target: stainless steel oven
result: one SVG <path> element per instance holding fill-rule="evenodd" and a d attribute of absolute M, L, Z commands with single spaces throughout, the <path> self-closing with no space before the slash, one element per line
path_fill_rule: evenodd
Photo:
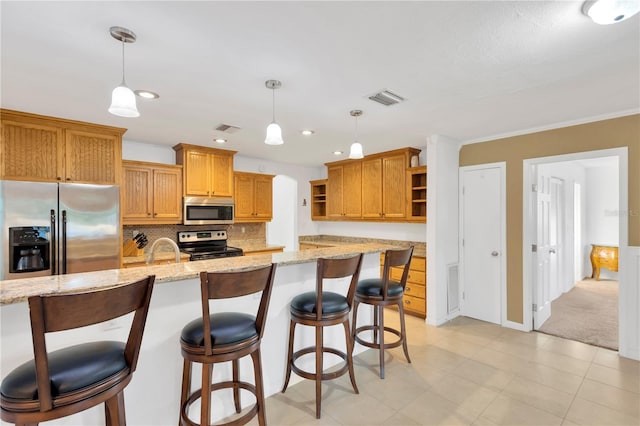
<path fill-rule="evenodd" d="M 227 198 L 184 197 L 183 206 L 184 206 L 183 217 L 183 225 L 209 225 L 234 224 L 234 203 L 232 198 Z"/>

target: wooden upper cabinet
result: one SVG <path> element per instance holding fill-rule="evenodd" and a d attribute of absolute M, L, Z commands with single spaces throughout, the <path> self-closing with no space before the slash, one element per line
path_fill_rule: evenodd
<path fill-rule="evenodd" d="M 327 192 L 327 216 L 330 218 L 360 218 L 362 215 L 362 166 L 360 161 L 355 161 L 347 163 L 328 167 Z"/>
<path fill-rule="evenodd" d="M 363 218 L 376 219 L 382 218 L 382 200 L 383 196 L 382 191 L 382 158 L 364 159 L 362 165 L 362 214 Z"/>
<path fill-rule="evenodd" d="M 179 144 L 172 147 L 176 152 L 176 164 L 183 165 L 184 173 L 183 195 L 188 196 L 217 197 L 234 197 L 233 157 L 237 151 L 223 150 L 187 144 Z"/>
<path fill-rule="evenodd" d="M 66 130 L 66 152 L 65 159 L 66 181 L 87 182 L 106 184 L 114 184 L 118 181 L 116 170 L 121 167 L 121 141 L 115 136 L 93 132 L 72 130 Z"/>
<path fill-rule="evenodd" d="M 408 183 L 407 174 L 411 156 L 419 154 L 420 150 L 413 148 L 404 148 L 391 151 L 370 155 L 361 160 L 345 160 L 326 164 L 327 168 L 326 199 L 326 211 L 327 219 L 395 221 L 408 221 L 407 204 L 407 187 Z"/>
<path fill-rule="evenodd" d="M 170 165 L 124 160 L 123 165 L 123 173 L 124 177 L 121 192 L 121 209 L 124 224 L 176 224 L 182 222 L 182 167 Z"/>
<path fill-rule="evenodd" d="M 2 141 L 0 145 L 0 179 L 52 182 L 59 181 L 119 185 L 121 180 L 122 135 L 127 129 L 99 125 L 8 110 L 1 110 L 2 130 Z"/>
<path fill-rule="evenodd" d="M 239 222 L 263 222 L 270 221 L 273 216 L 273 181 L 274 175 L 269 175 L 244 172 L 234 172 L 234 186 L 235 220 Z"/>

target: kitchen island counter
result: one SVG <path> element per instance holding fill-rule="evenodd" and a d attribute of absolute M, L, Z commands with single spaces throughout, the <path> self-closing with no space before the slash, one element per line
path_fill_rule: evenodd
<path fill-rule="evenodd" d="M 353 237 L 330 235 L 311 235 L 309 236 L 299 236 L 299 243 L 303 244 L 304 243 L 330 247 L 337 247 L 354 244 L 375 244 L 386 245 L 405 248 L 413 244 L 414 248 L 413 256 L 426 257 L 426 244 L 423 242 L 408 241 L 400 240 L 392 240 L 357 237 Z"/>
<path fill-rule="evenodd" d="M 316 260 L 320 257 L 341 257 L 365 253 L 359 279 L 379 277 L 379 253 L 394 246 L 369 243 L 294 252 L 225 258 L 172 264 L 0 282 L 1 296 L 0 316 L 1 326 L 0 370 L 5 374 L 33 357 L 29 313 L 26 298 L 31 295 L 103 289 L 131 282 L 151 274 L 156 278 L 137 368 L 132 381 L 125 391 L 127 422 L 131 426 L 174 425 L 178 418 L 183 360 L 180 351 L 180 337 L 182 328 L 202 313 L 199 273 L 203 271 L 240 271 L 276 262 L 277 267 L 263 340 L 261 347 L 265 397 L 281 391 L 286 368 L 289 318 L 289 304 L 296 295 L 316 289 Z M 113 340 L 126 341 L 130 318 L 125 317 L 65 333 L 52 333 L 47 336 L 47 348 L 53 350 L 76 344 L 80 341 Z M 213 310 L 240 312 L 254 315 L 259 298 L 249 295 L 243 297 L 210 302 Z M 98 424 L 104 423 L 104 410 L 101 405 L 55 422 L 59 425 Z M 215 392 L 213 396 L 213 421 L 217 421 L 235 412 L 231 392 Z M 324 346 L 346 351 L 344 333 L 341 327 L 328 327 L 324 335 Z M 240 380 L 250 382 L 254 381 L 250 356 L 240 360 Z M 313 327 L 297 327 L 296 342 L 313 342 L 315 338 Z M 231 367 L 228 363 L 215 367 L 215 381 L 231 379 Z M 372 322 L 372 310 L 364 306 L 359 309 L 358 326 Z M 308 370 L 313 370 L 314 361 L 312 357 L 299 359 L 299 367 Z M 340 360 L 336 357 L 327 357 L 324 367 L 329 368 Z M 326 286 L 340 285 L 342 289 L 348 281 L 331 280 Z M 298 375 L 292 375 L 290 386 L 302 380 Z M 361 352 L 367 348 L 357 344 L 353 354 Z M 243 406 L 251 403 L 250 398 L 243 398 Z"/>
<path fill-rule="evenodd" d="M 258 255 L 246 257 L 244 256 L 188 262 L 178 264 L 156 265 L 124 269 L 115 269 L 84 273 L 41 277 L 25 279 L 0 281 L 0 305 L 4 305 L 26 301 L 28 296 L 104 289 L 136 281 L 150 275 L 156 275 L 156 283 L 163 283 L 198 278 L 201 271 L 218 272 L 240 271 L 266 265 L 272 262 L 276 263 L 280 266 L 313 262 L 320 257 L 336 257 L 359 253 L 368 253 L 381 252 L 393 246 L 383 244 L 368 243 L 364 244 L 350 244 L 321 249 Z"/>

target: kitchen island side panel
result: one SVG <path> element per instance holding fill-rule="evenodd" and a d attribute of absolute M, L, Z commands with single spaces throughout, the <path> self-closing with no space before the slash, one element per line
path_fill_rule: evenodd
<path fill-rule="evenodd" d="M 183 359 L 180 352 L 179 338 L 182 327 L 201 314 L 199 279 L 189 279 L 155 285 L 137 369 L 130 384 L 124 391 L 128 425 L 175 425 L 178 417 Z M 315 289 L 316 263 L 278 265 L 261 350 L 265 397 L 280 392 L 284 379 L 289 321 L 289 303 L 295 295 Z M 3 377 L 15 367 L 33 357 L 27 303 L 22 302 L 0 306 L 1 349 L 1 372 Z M 78 339 L 91 340 L 126 339 L 129 317 L 75 331 L 52 334 L 48 340 L 48 350 L 67 346 Z M 103 406 L 97 406 L 82 413 L 50 422 L 52 425 L 102 424 L 104 417 Z M 221 392 L 213 395 L 212 411 L 215 422 L 234 412 L 231 393 Z M 224 310 L 253 313 L 258 297 L 247 296 L 243 298 L 221 301 Z M 373 278 L 379 276 L 379 253 L 369 253 L 364 256 L 360 279 Z M 345 351 L 344 329 L 339 325 L 325 329 L 325 344 Z M 314 331 L 312 327 L 298 326 L 296 330 L 295 349 L 314 344 Z M 232 378 L 230 362 L 214 367 L 214 382 Z M 241 360 L 241 379 L 253 383 L 253 371 L 249 356 Z M 372 322 L 370 307 L 360 306 L 358 325 Z M 313 357 L 300 360 L 299 365 L 306 369 L 313 370 Z M 193 386 L 198 387 L 201 369 L 195 365 L 193 372 Z M 325 369 L 338 361 L 332 357 L 326 357 Z M 254 399 L 245 395 L 242 406 L 248 406 Z M 192 409 L 192 417 L 196 419 L 199 406 L 196 402 Z M 303 379 L 293 373 L 290 386 Z M 367 349 L 356 344 L 354 355 Z"/>

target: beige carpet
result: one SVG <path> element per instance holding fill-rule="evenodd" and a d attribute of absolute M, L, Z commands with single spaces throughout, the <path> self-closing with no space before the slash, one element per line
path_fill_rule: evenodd
<path fill-rule="evenodd" d="M 550 317 L 539 330 L 544 333 L 582 342 L 611 349 L 618 350 L 618 281 L 604 280 L 596 281 L 589 278 L 576 283 L 575 287 L 552 302 Z"/>

